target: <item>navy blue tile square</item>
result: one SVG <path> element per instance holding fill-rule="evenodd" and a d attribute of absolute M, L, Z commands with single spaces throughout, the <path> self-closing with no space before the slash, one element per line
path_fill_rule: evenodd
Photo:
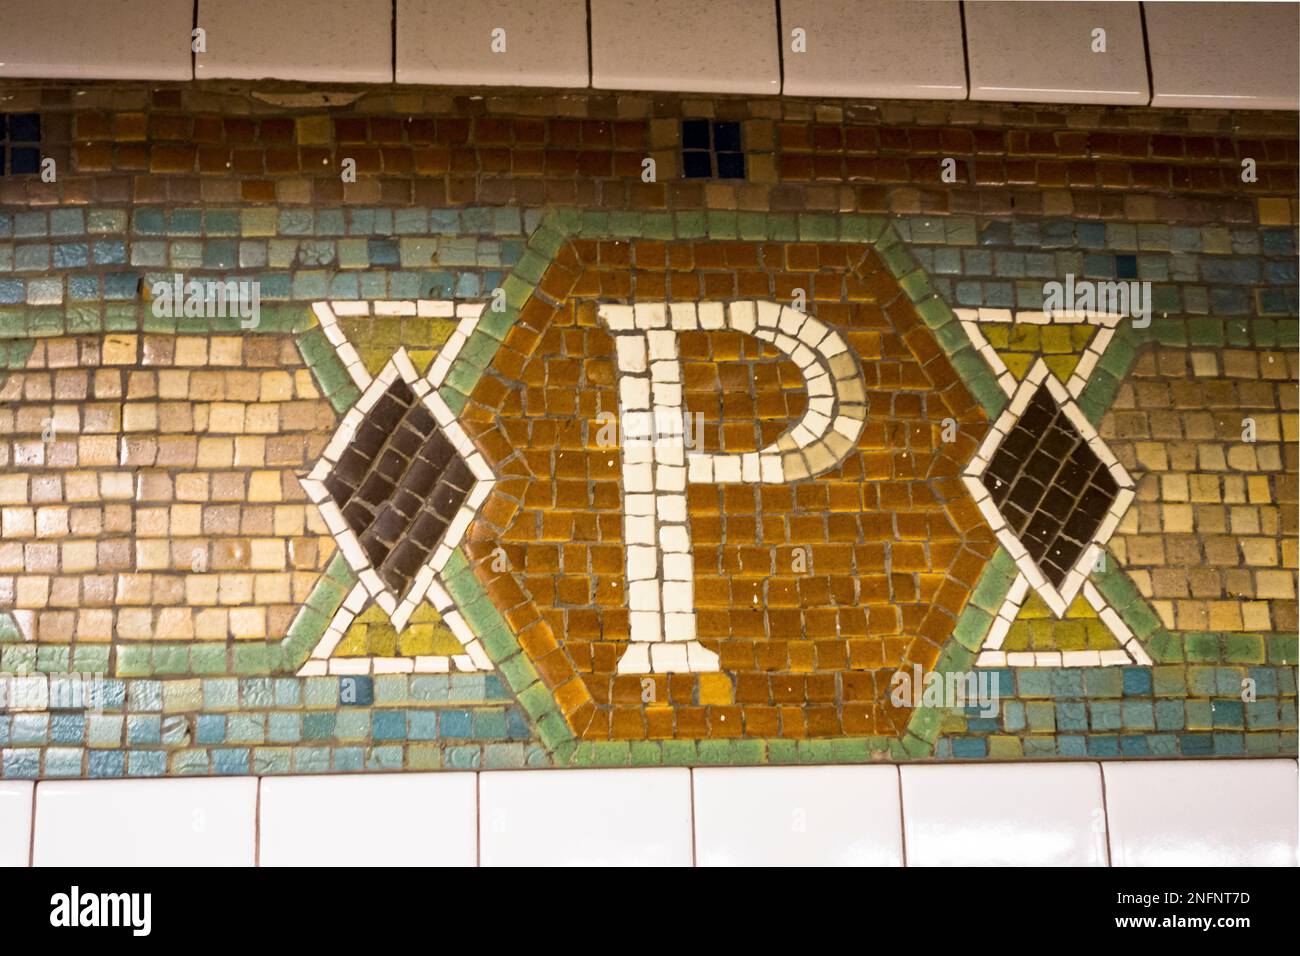
<path fill-rule="evenodd" d="M 717 155 L 717 174 L 720 179 L 745 179 L 745 157 L 743 153 L 736 152 L 726 153 L 720 151 Z"/>
<path fill-rule="evenodd" d="M 709 121 L 702 119 L 690 119 L 682 121 L 682 149 L 701 149 L 706 150 L 710 148 L 709 127 Z"/>
<path fill-rule="evenodd" d="M 1116 277 L 1120 279 L 1135 279 L 1138 275 L 1136 255 L 1121 254 L 1115 256 Z"/>
<path fill-rule="evenodd" d="M 372 706 L 374 701 L 373 682 L 369 676 L 344 676 L 340 678 L 339 689 L 339 706 L 358 706 L 365 707 Z"/>
<path fill-rule="evenodd" d="M 27 174 L 39 172 L 39 150 L 30 148 L 11 148 L 9 158 L 9 173 L 14 174 Z"/>
<path fill-rule="evenodd" d="M 720 121 L 713 124 L 713 148 L 719 152 L 737 152 L 741 150 L 741 130 L 739 122 Z"/>
<path fill-rule="evenodd" d="M 712 167 L 710 154 L 706 151 L 688 151 L 683 153 L 683 173 L 686 178 L 710 178 L 712 174 Z"/>
<path fill-rule="evenodd" d="M 40 143 L 40 114 L 10 114 L 8 118 L 9 133 L 8 137 L 11 143 Z"/>
<path fill-rule="evenodd" d="M 0 141 L 6 140 L 7 115 L 5 114 L 0 114 Z"/>

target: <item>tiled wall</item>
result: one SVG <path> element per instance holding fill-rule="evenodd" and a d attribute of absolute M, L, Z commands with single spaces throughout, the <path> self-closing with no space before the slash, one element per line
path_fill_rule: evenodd
<path fill-rule="evenodd" d="M 1051 766 L 726 768 L 473 774 L 467 773 L 218 779 L 156 782 L 101 781 L 0 783 L 0 866 L 116 865 L 211 866 L 521 865 L 788 866 L 1294 866 L 1296 862 L 1296 764 L 1290 760 L 1144 764 L 1068 763 Z M 356 811 L 380 806 L 421 807 L 417 814 Z"/>
<path fill-rule="evenodd" d="M 6 779 L 596 765 L 867 762 L 871 760 L 1294 755 L 1296 747 L 1296 114 L 637 95 L 375 90 L 334 108 L 271 106 L 241 88 L 13 84 L 0 93 L 9 126 L 39 122 L 41 157 L 56 160 L 54 183 L 9 164 L 0 180 L 0 328 L 5 476 L 0 477 L 0 667 L 7 673 L 105 673 L 99 712 L 8 706 L 0 715 L 0 771 Z M 857 443 L 827 472 L 796 483 L 695 484 L 684 494 L 696 553 L 692 609 L 701 646 L 721 657 L 718 671 L 631 673 L 618 667 L 633 630 L 622 588 L 631 575 L 620 490 L 627 477 L 595 442 L 598 413 L 619 408 L 620 333 L 599 311 L 609 303 L 790 301 L 798 288 L 858 357 L 843 378 L 871 394 Z M 439 575 L 447 596 L 398 628 L 379 605 L 341 619 L 363 576 L 301 483 L 399 346 L 435 390 L 499 480 Z M 1065 383 L 1080 368 L 1079 412 L 1133 484 L 1102 561 L 1061 619 L 1036 597 L 1008 605 L 1020 567 L 960 486 L 960 474 L 1011 402 L 1006 391 L 1040 359 Z M 805 410 L 800 367 L 769 348 L 695 328 L 681 332 L 682 406 L 703 415 L 706 452 L 755 452 Z M 1044 282 L 1066 276 L 1151 282 L 1153 323 L 1109 329 L 1098 353 L 1091 327 L 1041 323 Z M 156 315 L 146 294 L 174 275 L 259 282 L 261 320 Z M 949 673 L 984 667 L 1003 697 L 999 712 L 892 704 L 889 676 L 910 664 Z M 685 176 L 683 118 L 736 125 L 745 176 Z M 795 548 L 807 548 L 812 571 L 788 572 Z M 948 416 L 961 425 L 954 448 L 939 437 Z"/>
<path fill-rule="evenodd" d="M 1014 2 L 935 0 L 658 0 L 483 0 L 469 5 L 451 0 L 282 0 L 275 7 L 253 0 L 132 0 L 87 8 L 73 0 L 50 0 L 34 9 L 16 0 L 2 0 L 0 16 L 10 28 L 0 40 L 0 76 L 96 79 L 284 79 L 314 82 L 516 86 L 683 92 L 1112 104 L 1249 109 L 1296 109 L 1300 62 L 1296 46 L 1297 10 L 1289 3 Z M 278 29 L 283 22 L 296 23 L 291 35 Z M 73 19 L 81 29 L 63 29 Z"/>

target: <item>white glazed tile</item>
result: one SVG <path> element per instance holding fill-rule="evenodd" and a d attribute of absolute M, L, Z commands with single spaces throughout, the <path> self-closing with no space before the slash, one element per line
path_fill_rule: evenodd
<path fill-rule="evenodd" d="M 0 868 L 28 866 L 31 841 L 33 783 L 28 781 L 7 780 L 0 782 Z"/>
<path fill-rule="evenodd" d="M 1227 3 L 1159 2 L 1144 5 L 1153 89 L 1152 105 L 1160 107 L 1295 110 L 1300 107 L 1300 48 L 1295 38 L 1300 30 L 1300 5 L 1274 2 Z"/>
<path fill-rule="evenodd" d="M 195 79 L 254 79 L 271 78 L 317 82 L 326 81 L 392 83 L 392 9 L 390 0 L 333 0 L 325 5 L 312 0 L 199 0 L 197 25 L 206 31 L 207 53 L 195 53 Z"/>
<path fill-rule="evenodd" d="M 900 766 L 907 859 L 908 866 L 1108 866 L 1101 773 L 1096 763 L 1053 764 Z"/>
<path fill-rule="evenodd" d="M 780 92 L 780 73 L 775 4 L 743 0 L 657 0 L 651 4 L 638 0 L 590 0 L 592 84 L 597 89 L 662 90 L 681 92 L 775 94 Z"/>
<path fill-rule="evenodd" d="M 893 767 L 817 767 L 707 768 L 693 771 L 696 855 L 699 866 L 902 866 L 902 837 L 897 769 Z"/>
<path fill-rule="evenodd" d="M 10 0 L 0 0 L 0 77 L 124 80 L 192 80 L 191 60 L 192 0 L 51 0 L 33 4 Z"/>
<path fill-rule="evenodd" d="M 784 94 L 798 96 L 867 97 L 917 99 L 964 99 L 967 92 L 960 7 L 956 0 L 933 0 L 919 4 L 916 0 L 781 0 Z M 799 28 L 805 32 L 806 52 L 795 53 L 793 31 Z"/>
<path fill-rule="evenodd" d="M 964 3 L 971 100 L 993 101 L 1046 102 L 1138 105 L 1149 102 L 1149 84 L 1138 2 L 1058 2 L 991 0 L 973 0 Z M 1092 53 L 1092 31 L 1098 27 L 1106 30 L 1106 53 Z"/>
<path fill-rule="evenodd" d="M 486 772 L 479 775 L 481 864 L 485 866 L 539 865 L 556 866 L 688 866 L 692 864 L 690 774 L 686 769 L 615 770 L 513 771 Z"/>
<path fill-rule="evenodd" d="M 587 22 L 585 0 L 451 0 L 397 0 L 396 82 L 403 83 L 492 85 L 559 87 L 584 87 L 588 85 Z M 504 52 L 493 52 L 493 30 L 504 30 Z"/>
<path fill-rule="evenodd" d="M 260 866 L 474 866 L 477 861 L 477 816 L 475 775 L 471 773 L 418 773 L 281 777 L 263 778 L 260 803 Z M 400 808 L 418 808 L 418 812 L 404 812 Z"/>
<path fill-rule="evenodd" d="M 1297 866 L 1297 765 L 1295 760 L 1215 760 L 1191 761 L 1109 762 L 1103 763 L 1112 861 L 1114 866 Z"/>
<path fill-rule="evenodd" d="M 257 779 L 252 777 L 223 778 L 84 781 L 43 781 L 37 785 L 34 848 L 34 864 L 51 866 L 252 866 L 254 858 Z"/>

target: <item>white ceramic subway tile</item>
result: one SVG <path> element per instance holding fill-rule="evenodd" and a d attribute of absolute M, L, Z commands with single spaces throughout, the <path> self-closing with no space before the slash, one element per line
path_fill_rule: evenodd
<path fill-rule="evenodd" d="M 957 0 L 935 0 L 919 4 L 916 0 L 781 0 L 784 94 L 801 96 L 867 97 L 929 99 L 964 99 L 967 93 L 960 6 Z"/>
<path fill-rule="evenodd" d="M 1051 764 L 901 766 L 904 831 L 908 866 L 1108 866 L 1100 768 L 1094 763 Z"/>
<path fill-rule="evenodd" d="M 147 80 L 191 80 L 191 32 L 193 24 L 193 0 L 97 0 L 91 4 L 81 0 L 43 0 L 37 4 L 20 0 L 0 0 L 0 77 Z"/>
<path fill-rule="evenodd" d="M 1162 107 L 1288 109 L 1300 109 L 1300 47 L 1296 40 L 1300 27 L 1300 6 L 1294 3 L 1207 3 L 1163 2 L 1144 5 L 1153 90 L 1152 105 Z"/>
<path fill-rule="evenodd" d="M 26 781 L 0 781 L 0 868 L 11 867 L 24 867 L 28 865 L 31 841 L 33 783 Z"/>
<path fill-rule="evenodd" d="M 774 94 L 780 91 L 779 41 L 777 37 L 775 4 L 744 0 L 654 0 L 590 0 L 592 86 L 603 89 L 658 90 L 693 92 Z"/>
<path fill-rule="evenodd" d="M 259 819 L 260 866 L 474 866 L 477 861 L 476 779 L 473 773 L 429 773 L 278 777 L 262 778 Z M 404 812 L 401 808 L 418 808 L 418 812 Z"/>
<path fill-rule="evenodd" d="M 688 866 L 692 864 L 690 774 L 683 768 L 633 770 L 489 771 L 479 775 L 481 865 L 593 865 Z"/>
<path fill-rule="evenodd" d="M 1139 5 L 1135 2 L 1012 2 L 1003 0 L 975 0 L 964 5 L 971 100 L 1108 104 L 1146 104 L 1150 98 Z M 1105 52 L 1093 52 L 1096 30 L 1104 30 Z"/>
<path fill-rule="evenodd" d="M 1297 866 L 1297 765 L 1295 760 L 1220 760 L 1103 763 L 1112 861 L 1113 866 Z"/>
<path fill-rule="evenodd" d="M 220 778 L 42 782 L 37 785 L 34 848 L 34 864 L 51 866 L 250 866 L 254 863 L 257 780 L 252 777 Z"/>
<path fill-rule="evenodd" d="M 698 769 L 693 772 L 696 858 L 700 866 L 902 866 L 902 839 L 897 768 L 891 767 L 820 767 L 716 768 Z"/>
<path fill-rule="evenodd" d="M 328 4 L 310 0 L 199 0 L 197 25 L 206 31 L 206 53 L 195 53 L 195 79 L 253 79 L 270 78 L 316 82 L 320 81 L 392 83 L 392 9 L 390 0 L 329 0 Z"/>
<path fill-rule="evenodd" d="M 397 0 L 396 82 L 407 83 L 495 85 L 556 87 L 584 87 L 588 85 L 587 18 L 585 0 L 441 0 Z"/>

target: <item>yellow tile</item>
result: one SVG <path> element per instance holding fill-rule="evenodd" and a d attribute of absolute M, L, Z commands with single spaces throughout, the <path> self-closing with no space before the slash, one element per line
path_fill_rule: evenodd
<path fill-rule="evenodd" d="M 301 145 L 327 145 L 331 143 L 333 138 L 333 129 L 330 117 L 325 115 L 300 116 L 296 120 L 297 141 Z"/>
<path fill-rule="evenodd" d="M 262 638 L 266 636 L 266 615 L 265 608 L 253 607 L 235 607 L 230 610 L 230 627 L 233 638 L 240 639 Z"/>
<path fill-rule="evenodd" d="M 196 638 L 202 640 L 224 640 L 228 635 L 228 611 L 223 608 L 209 607 L 196 611 L 194 629 Z"/>
<path fill-rule="evenodd" d="M 1290 204 L 1286 198 L 1265 197 L 1258 200 L 1258 209 L 1259 221 L 1261 225 L 1290 225 L 1292 221 Z"/>
<path fill-rule="evenodd" d="M 700 684 L 699 691 L 700 705 L 731 705 L 734 701 L 731 680 L 727 675 L 720 673 L 701 673 L 700 678 Z"/>
<path fill-rule="evenodd" d="M 284 540 L 276 537 L 271 539 L 255 539 L 251 541 L 250 556 L 250 563 L 253 568 L 259 570 L 280 570 L 286 568 L 286 553 Z"/>
<path fill-rule="evenodd" d="M 116 334 L 105 336 L 101 360 L 104 365 L 135 365 L 138 360 L 138 337 L 134 335 L 127 335 Z"/>
<path fill-rule="evenodd" d="M 273 502 L 283 500 L 281 474 L 277 471 L 256 471 L 250 476 L 247 500 L 251 502 Z"/>
<path fill-rule="evenodd" d="M 243 340 L 238 337 L 211 337 L 209 344 L 209 355 L 208 364 L 215 366 L 241 366 L 243 361 Z"/>
<path fill-rule="evenodd" d="M 205 337 L 189 336 L 178 336 L 175 341 L 175 366 L 201 366 L 207 364 L 208 341 Z"/>

